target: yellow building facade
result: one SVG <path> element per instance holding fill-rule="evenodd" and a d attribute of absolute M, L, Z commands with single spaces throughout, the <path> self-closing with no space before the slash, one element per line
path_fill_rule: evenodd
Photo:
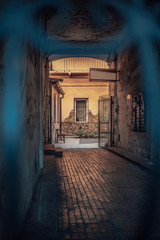
<path fill-rule="evenodd" d="M 65 94 L 63 99 L 61 99 L 61 124 L 60 122 L 61 133 L 66 135 L 71 136 L 75 135 L 80 130 L 83 134 L 87 134 L 87 132 L 98 134 L 98 101 L 101 96 L 109 96 L 110 92 L 110 85 L 108 81 L 102 80 L 95 81 L 91 81 L 89 73 L 91 69 L 100 69 L 105 70 L 109 69 L 108 62 L 97 59 L 89 58 L 80 58 L 67 58 L 56 60 L 51 62 L 50 77 L 51 79 L 58 78 L 58 77 L 64 80 L 60 84 Z"/>
<path fill-rule="evenodd" d="M 85 132 L 98 132 L 98 100 L 100 96 L 105 95 L 109 95 L 109 84 L 107 83 L 94 83 L 89 81 L 89 79 L 77 79 L 74 78 L 70 79 L 64 79 L 63 83 L 61 85 L 65 93 L 65 95 L 62 101 L 62 132 L 67 135 L 74 135 L 77 130 L 81 129 Z M 82 111 L 79 117 L 79 120 L 75 118 L 78 116 L 78 111 Z"/>

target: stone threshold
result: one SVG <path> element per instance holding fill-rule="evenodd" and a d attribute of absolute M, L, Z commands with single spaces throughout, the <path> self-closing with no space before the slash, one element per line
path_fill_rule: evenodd
<path fill-rule="evenodd" d="M 68 151 L 89 151 L 87 150 L 92 151 L 93 150 L 104 151 L 104 149 L 98 148 L 65 148 L 64 147 L 63 152 Z"/>
<path fill-rule="evenodd" d="M 120 147 L 109 147 L 106 149 L 114 153 L 130 162 L 135 165 L 141 168 L 149 171 L 153 171 L 155 170 L 154 165 L 150 160 L 139 155 L 128 151 L 128 150 L 125 149 Z"/>
<path fill-rule="evenodd" d="M 79 136 L 71 135 L 72 136 L 66 135 L 65 134 L 65 138 L 79 138 Z"/>

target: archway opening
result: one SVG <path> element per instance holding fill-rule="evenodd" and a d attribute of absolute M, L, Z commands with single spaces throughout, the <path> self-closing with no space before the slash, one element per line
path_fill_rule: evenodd
<path fill-rule="evenodd" d="M 50 93 L 51 97 L 51 105 L 49 109 L 51 138 L 51 143 L 56 145 L 57 147 L 68 148 L 94 148 L 110 146 L 112 145 L 112 111 L 111 98 L 114 94 L 114 89 L 117 76 L 116 77 L 115 61 L 108 62 L 97 58 L 81 57 L 68 57 L 55 60 L 49 62 Z M 105 101 L 106 99 L 110 101 Z"/>

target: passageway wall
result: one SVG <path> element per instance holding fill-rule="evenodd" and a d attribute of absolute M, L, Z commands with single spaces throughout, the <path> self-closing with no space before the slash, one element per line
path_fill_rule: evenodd
<path fill-rule="evenodd" d="M 1 128 L 0 135 L 0 154 L 1 152 L 0 161 L 0 239 L 11 239 L 15 237 L 14 239 L 18 239 L 16 235 L 21 231 L 25 217 L 29 207 L 32 197 L 35 184 L 41 172 L 40 163 L 40 109 L 42 109 L 41 119 L 43 122 L 43 128 L 45 133 L 46 120 L 47 116 L 45 111 L 47 103 L 48 87 L 48 66 L 47 59 L 32 47 L 32 42 L 29 43 L 27 38 L 22 42 L 19 41 L 19 50 L 20 48 L 19 60 L 13 59 L 14 45 L 13 46 L 13 51 L 10 51 L 10 57 L 13 61 L 12 62 L 17 68 L 20 74 L 16 79 L 20 88 L 18 99 L 19 101 L 16 106 L 20 111 L 19 121 L 17 121 L 20 131 L 19 144 L 18 142 L 16 157 L 6 160 L 11 163 L 12 169 L 8 170 L 7 163 L 5 167 L 6 157 L 3 150 L 3 138 L 2 131 L 3 127 L 2 122 L 2 102 L 5 82 L 6 78 L 3 79 L 4 67 L 4 54 L 6 51 L 5 47 L 8 40 L 11 36 L 9 34 L 3 43 L 2 49 L 5 51 L 1 51 L 1 41 L 0 44 L 0 116 L 0 124 Z M 44 27 L 44 17 L 36 15 L 37 22 L 43 30 Z M 8 60 L 7 71 L 10 71 L 9 58 Z M 40 101 L 40 93 L 42 93 L 43 105 Z M 13 82 L 15 78 L 14 74 L 12 74 L 12 79 L 9 80 Z M 40 90 L 40 80 L 42 85 Z M 9 113 L 13 109 L 8 109 Z M 10 88 L 10 92 L 14 89 Z M 6 5 L 6 1 L 3 1 Z M 41 152 L 43 154 L 43 148 Z M 10 173 L 13 173 L 11 177 Z M 41 157 L 43 161 L 43 156 Z"/>
<path fill-rule="evenodd" d="M 43 130 L 43 141 L 44 143 L 48 143 L 49 139 L 49 122 L 50 114 L 49 116 L 50 108 L 50 100 L 49 83 L 49 71 L 48 60 L 47 58 L 43 58 L 42 63 L 42 112 Z"/>
<path fill-rule="evenodd" d="M 131 49 L 124 53 L 121 53 L 118 57 L 118 63 L 119 77 L 119 81 L 117 85 L 118 109 L 117 108 L 118 114 L 118 146 L 122 147 L 132 152 L 148 158 L 150 157 L 150 130 L 148 118 L 147 113 L 145 118 L 146 122 L 146 129 L 144 132 L 140 132 L 131 130 L 132 120 L 132 97 L 140 93 L 144 94 L 144 90 L 142 78 L 140 72 L 140 66 L 138 58 L 135 49 Z M 145 104 L 147 107 L 146 98 L 145 100 Z"/>
<path fill-rule="evenodd" d="M 0 158 L 0 226 L 0 239 L 8 239 L 11 232 L 13 231 L 19 233 L 21 229 L 32 198 L 33 190 L 36 182 L 40 174 L 39 153 L 39 149 L 40 127 L 39 123 L 40 121 L 39 105 L 40 105 L 39 99 L 40 87 L 40 76 L 42 72 L 40 70 L 40 54 L 32 49 L 31 47 L 23 47 L 23 53 L 21 61 L 21 66 L 18 67 L 21 72 L 20 76 L 20 101 L 17 107 L 21 109 L 20 114 L 20 122 L 22 123 L 20 131 L 20 136 L 18 150 L 18 156 L 16 161 L 13 165 L 13 171 L 15 175 L 16 180 L 11 178 L 11 176 L 3 176 L 5 171 L 6 175 L 8 170 L 9 169 L 4 168 L 3 162 L 6 160 L 4 156 Z M 11 187 L 15 188 L 15 193 L 16 197 L 10 198 L 9 195 L 10 194 L 7 190 L 7 182 L 8 180 Z M 12 209 L 12 215 L 7 209 Z M 17 180 L 17 186 L 14 185 Z M 13 217 L 13 211 L 16 214 Z M 12 225 L 13 225 L 15 229 L 12 229 Z M 1 91 L 1 95 L 4 93 Z M 11 162 L 14 159 L 10 159 Z M 14 224 L 16 221 L 16 225 Z"/>
<path fill-rule="evenodd" d="M 0 239 L 4 239 L 4 208 L 3 210 L 4 206 L 4 191 L 3 186 L 4 188 L 3 174 L 3 170 L 2 161 L 0 158 L 0 214 L 1 212 L 0 217 Z M 0 149 L 1 151 L 1 146 Z"/>
<path fill-rule="evenodd" d="M 5 201 L 5 190 L 4 175 L 3 158 L 2 152 L 3 153 L 2 141 L 1 134 L 1 130 L 0 133 L 0 239 L 5 239 L 5 223 L 4 221 L 5 217 L 5 213 L 4 208 L 5 204 L 4 199 Z M 2 58 L 4 50 L 4 47 L 1 43 L 0 46 L 0 80 L 0 116 L 2 116 L 1 114 L 2 108 L 2 100 L 3 86 L 2 82 L 3 68 L 4 63 L 3 62 L 3 58 Z M 0 117 L 0 126 L 2 126 L 2 118 Z"/>
<path fill-rule="evenodd" d="M 40 115 L 39 110 L 39 103 L 40 105 L 39 98 L 40 90 L 39 86 L 40 80 L 40 59 L 39 61 L 40 55 L 36 52 L 31 49 L 27 49 L 25 58 L 24 62 L 24 66 L 21 67 L 25 70 L 22 81 L 23 82 L 22 95 L 22 99 L 24 106 L 24 119 L 23 132 L 21 138 L 21 144 L 19 154 L 19 171 L 20 173 L 19 178 L 21 184 L 20 187 L 19 215 L 19 219 L 20 223 L 23 222 L 24 218 L 29 206 L 32 196 L 34 186 L 40 173 L 39 158 L 39 142 L 40 132 L 39 119 Z"/>

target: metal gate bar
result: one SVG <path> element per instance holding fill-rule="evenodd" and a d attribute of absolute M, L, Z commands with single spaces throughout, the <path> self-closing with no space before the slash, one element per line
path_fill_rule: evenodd
<path fill-rule="evenodd" d="M 112 146 L 112 98 L 107 96 L 108 97 L 103 97 L 103 96 L 99 98 L 98 103 L 98 137 L 99 147 L 103 147 Z M 106 137 L 106 143 L 102 144 L 102 139 L 104 140 Z"/>

